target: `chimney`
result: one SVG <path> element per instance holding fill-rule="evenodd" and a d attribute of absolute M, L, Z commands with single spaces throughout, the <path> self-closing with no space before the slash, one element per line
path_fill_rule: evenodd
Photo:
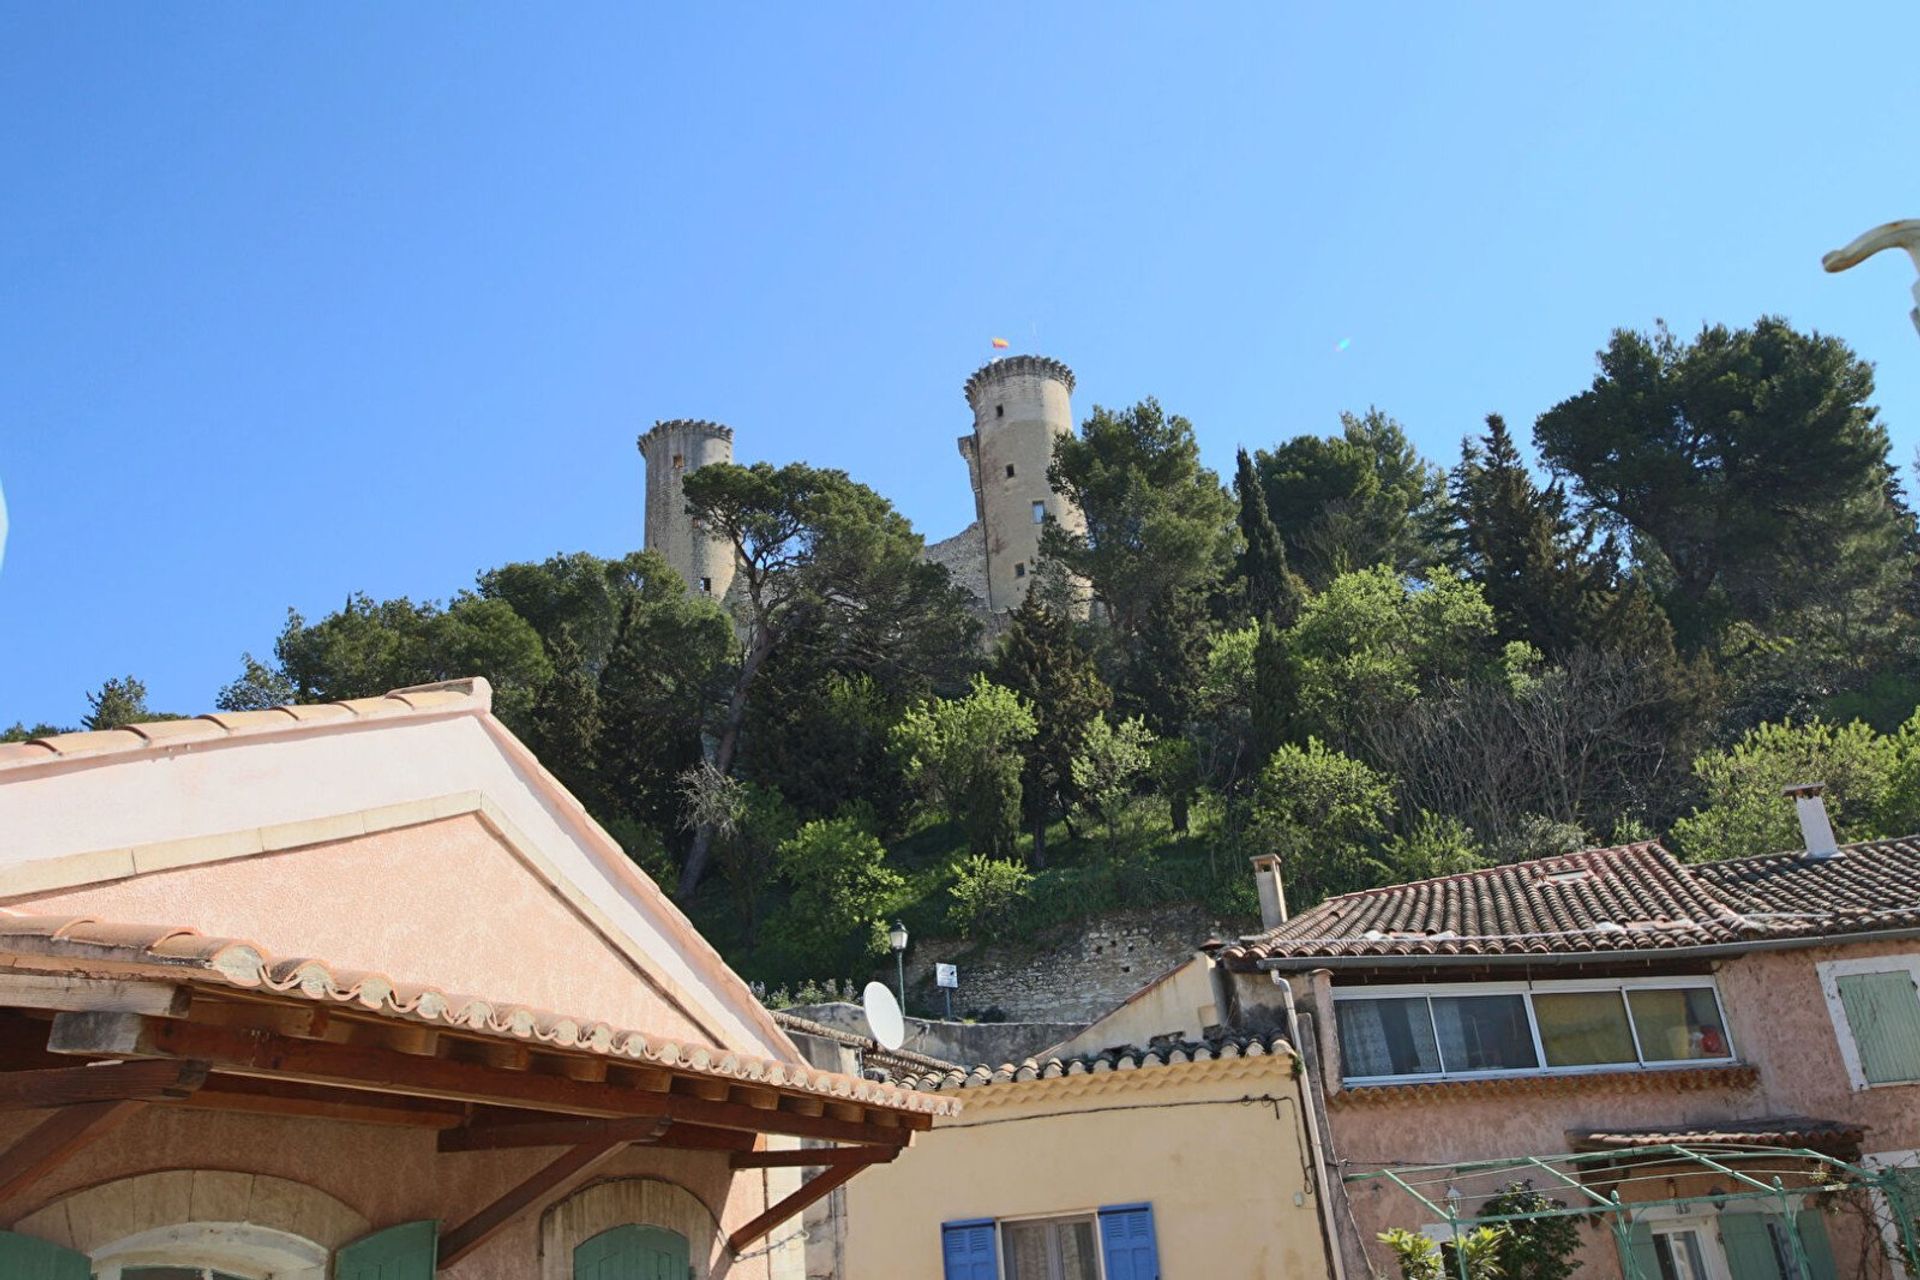
<path fill-rule="evenodd" d="M 1260 904 L 1263 930 L 1272 930 L 1285 922 L 1288 918 L 1280 856 L 1273 854 L 1261 854 L 1252 858 Z"/>
<path fill-rule="evenodd" d="M 1791 785 L 1783 788 L 1783 796 L 1793 799 L 1803 835 L 1804 850 L 1803 857 L 1809 860 L 1826 860 L 1839 856 L 1839 851 L 1823 798 L 1825 784 L 1820 782 Z"/>

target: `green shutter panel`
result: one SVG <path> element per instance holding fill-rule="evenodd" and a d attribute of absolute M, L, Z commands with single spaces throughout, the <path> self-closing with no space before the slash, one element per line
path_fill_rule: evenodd
<path fill-rule="evenodd" d="M 0 1230 L 0 1276 L 10 1280 L 91 1280 L 91 1263 L 85 1255 L 38 1238 Z"/>
<path fill-rule="evenodd" d="M 628 1224 L 603 1231 L 576 1246 L 572 1261 L 573 1280 L 685 1280 L 690 1274 L 690 1245 L 684 1237 L 665 1229 Z"/>
<path fill-rule="evenodd" d="M 416 1221 L 395 1226 L 372 1234 L 341 1248 L 335 1256 L 334 1280 L 433 1280 L 437 1263 L 437 1221 Z"/>
<path fill-rule="evenodd" d="M 1809 1270 L 1808 1280 L 1836 1280 L 1837 1270 L 1824 1214 L 1814 1209 L 1803 1209 L 1796 1214 L 1795 1221 Z"/>
<path fill-rule="evenodd" d="M 1758 1213 L 1731 1211 L 1719 1214 L 1718 1223 L 1721 1244 L 1733 1280 L 1790 1280 L 1782 1276 L 1773 1238 L 1768 1229 L 1769 1220 L 1779 1222 L 1778 1218 Z"/>
<path fill-rule="evenodd" d="M 1838 976 L 1836 985 L 1865 1080 L 1871 1085 L 1920 1079 L 1920 997 L 1910 973 L 1904 970 Z"/>
<path fill-rule="evenodd" d="M 1661 1274 L 1657 1255 L 1654 1249 L 1650 1227 L 1644 1223 L 1636 1223 L 1631 1228 L 1621 1252 L 1622 1273 L 1626 1280 L 1660 1280 Z M 1619 1237 L 1616 1233 L 1616 1245 L 1619 1246 Z"/>

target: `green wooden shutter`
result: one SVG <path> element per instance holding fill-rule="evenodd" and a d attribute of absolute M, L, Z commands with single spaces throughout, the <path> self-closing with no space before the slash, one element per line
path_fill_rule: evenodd
<path fill-rule="evenodd" d="M 602 1231 L 575 1247 L 572 1262 L 573 1280 L 685 1280 L 690 1274 L 690 1245 L 684 1237 L 661 1228 L 628 1224 Z"/>
<path fill-rule="evenodd" d="M 1654 1248 L 1650 1227 L 1644 1223 L 1636 1223 L 1631 1228 L 1624 1247 L 1620 1249 L 1623 1276 L 1628 1280 L 1660 1280 L 1661 1273 L 1657 1255 Z M 1620 1238 L 1616 1233 L 1615 1239 L 1618 1248 Z"/>
<path fill-rule="evenodd" d="M 1895 971 L 1844 975 L 1836 978 L 1836 985 L 1866 1083 L 1877 1084 L 1920 1079 L 1920 998 L 1912 976 L 1905 968 Z"/>
<path fill-rule="evenodd" d="M 372 1234 L 341 1248 L 335 1256 L 334 1280 L 433 1280 L 437 1264 L 437 1221 L 416 1221 L 395 1226 Z"/>
<path fill-rule="evenodd" d="M 85 1255 L 38 1238 L 0 1230 L 0 1276 L 10 1280 L 91 1280 L 91 1262 Z"/>
<path fill-rule="evenodd" d="M 1837 1270 L 1824 1214 L 1816 1209 L 1801 1209 L 1794 1218 L 1800 1236 L 1801 1246 L 1806 1256 L 1809 1272 L 1808 1280 L 1836 1280 Z"/>
<path fill-rule="evenodd" d="M 1769 1221 L 1780 1222 L 1776 1216 L 1750 1212 L 1728 1211 L 1718 1216 L 1720 1241 L 1727 1260 L 1729 1271 L 1734 1280 L 1791 1280 L 1782 1276 L 1772 1234 L 1768 1230 Z"/>

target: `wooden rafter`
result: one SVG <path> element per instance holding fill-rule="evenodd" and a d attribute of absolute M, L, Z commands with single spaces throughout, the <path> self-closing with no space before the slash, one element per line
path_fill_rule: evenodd
<path fill-rule="evenodd" d="M 356 1044 L 302 1039 L 254 1029 L 206 1026 L 132 1014 L 63 1013 L 55 1017 L 46 1045 L 54 1053 L 115 1057 L 191 1058 L 208 1062 L 216 1073 L 465 1103 L 489 1104 L 590 1118 L 666 1117 L 678 1123 L 859 1144 L 899 1145 L 913 1129 L 929 1127 L 932 1118 L 918 1113 L 860 1112 L 873 1118 L 858 1122 L 827 1115 L 821 1099 L 782 1094 L 775 1108 L 686 1096 L 665 1090 L 671 1079 L 661 1072 L 660 1091 L 405 1053 Z"/>
<path fill-rule="evenodd" d="M 769 1232 L 852 1179 L 865 1165 L 861 1164 L 830 1167 L 729 1236 L 729 1246 L 736 1255 Z"/>
<path fill-rule="evenodd" d="M 208 1063 L 188 1060 L 170 1059 L 0 1072 L 0 1111 L 39 1110 L 103 1101 L 142 1101 L 188 1097 L 200 1087 L 208 1077 Z"/>
<path fill-rule="evenodd" d="M 731 1156 L 731 1166 L 736 1169 L 836 1167 L 847 1165 L 862 1167 L 872 1164 L 891 1162 L 902 1148 L 863 1147 L 829 1147 L 794 1150 L 778 1150 L 739 1152 Z"/>
<path fill-rule="evenodd" d="M 5 1203 L 57 1167 L 76 1152 L 117 1128 L 147 1104 L 137 1101 L 111 1100 L 91 1102 L 61 1109 L 23 1136 L 0 1155 L 0 1205 Z"/>
<path fill-rule="evenodd" d="M 626 1138 L 604 1137 L 573 1147 L 440 1238 L 438 1260 L 439 1269 L 449 1268 L 517 1218 L 543 1205 L 568 1184 L 608 1161 L 627 1145 Z M 662 1129 L 667 1122 L 657 1122 Z"/>
<path fill-rule="evenodd" d="M 467 1108 L 461 1103 L 381 1094 L 358 1089 L 338 1089 L 281 1081 L 267 1081 L 249 1077 L 216 1075 L 199 1092 L 168 1104 L 187 1108 L 285 1116 L 356 1123 L 445 1130 L 466 1124 Z"/>
<path fill-rule="evenodd" d="M 444 1153 L 570 1145 L 611 1137 L 663 1147 L 744 1152 L 753 1148 L 753 1133 L 674 1122 L 664 1115 L 605 1120 L 571 1119 L 477 1122 L 440 1133 L 437 1148 Z"/>

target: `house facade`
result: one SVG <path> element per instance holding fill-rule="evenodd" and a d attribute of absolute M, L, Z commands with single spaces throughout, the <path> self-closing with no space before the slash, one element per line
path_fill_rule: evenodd
<path fill-rule="evenodd" d="M 568 1280 L 671 1277 L 797 1278 L 805 1273 L 799 1218 L 813 1202 L 901 1152 L 955 1102 L 811 1064 L 675 907 L 492 715 L 484 680 L 340 703 L 227 714 L 0 747 L 0 1276 L 52 1280 Z"/>
<path fill-rule="evenodd" d="M 1897 1276 L 1920 1179 L 1920 1157 L 1920 841 L 1893 840 L 1831 848 L 1816 839 L 1807 851 L 1687 866 L 1653 843 L 1590 851 L 1343 896 L 1288 918 L 1275 861 L 1256 859 L 1269 929 L 1212 951 L 1223 1020 L 1246 1027 L 1297 1008 L 1327 1142 L 1323 1154 L 1340 1186 L 1344 1259 L 1353 1274 L 1394 1272 L 1377 1234 L 1393 1226 L 1434 1231 L 1443 1197 L 1468 1219 L 1493 1189 L 1448 1171 L 1475 1163 L 1543 1159 L 1548 1166 L 1503 1166 L 1550 1195 L 1597 1211 L 1583 1216 L 1578 1257 L 1588 1280 L 1631 1273 L 1680 1280 L 1781 1280 Z M 1427 1182 L 1424 1202 L 1409 1191 L 1417 1169 Z M 1751 1178 L 1736 1164 L 1757 1159 L 1764 1176 Z M 1616 1191 L 1627 1211 L 1603 1208 Z"/>

